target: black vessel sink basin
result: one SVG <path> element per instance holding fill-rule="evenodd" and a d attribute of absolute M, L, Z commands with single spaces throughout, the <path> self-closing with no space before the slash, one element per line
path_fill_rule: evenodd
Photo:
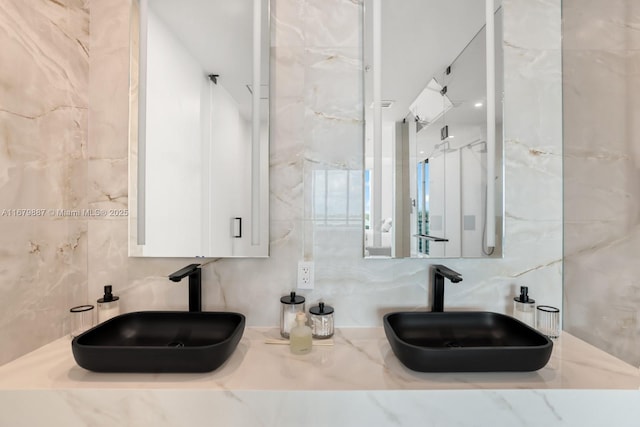
<path fill-rule="evenodd" d="M 88 370 L 100 372 L 205 372 L 214 370 L 221 366 L 233 353 L 243 334 L 245 323 L 244 315 L 232 312 L 193 312 L 145 311 L 124 314 L 113 318 L 93 328 L 73 339 L 72 344 L 73 355 L 78 365 Z"/>
<path fill-rule="evenodd" d="M 409 369 L 424 372 L 483 372 L 506 371 L 535 371 L 545 366 L 550 357 L 553 345 L 550 339 L 523 323 L 507 315 L 489 312 L 398 312 L 385 315 L 383 321 L 386 336 L 395 355 Z"/>

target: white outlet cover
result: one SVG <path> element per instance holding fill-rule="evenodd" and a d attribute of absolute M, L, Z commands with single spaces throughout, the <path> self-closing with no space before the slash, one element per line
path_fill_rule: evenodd
<path fill-rule="evenodd" d="M 298 263 L 297 282 L 297 288 L 302 289 L 314 289 L 314 262 L 310 261 L 301 261 Z"/>

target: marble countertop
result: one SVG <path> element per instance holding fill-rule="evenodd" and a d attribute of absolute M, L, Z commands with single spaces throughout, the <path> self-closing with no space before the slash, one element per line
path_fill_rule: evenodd
<path fill-rule="evenodd" d="M 228 390 L 431 390 L 538 389 L 602 389 L 640 390 L 640 374 L 638 369 L 564 332 L 554 343 L 553 353 L 548 365 L 536 372 L 516 373 L 418 373 L 405 368 L 392 353 L 382 328 L 347 328 L 337 330 L 334 336 L 335 346 L 315 346 L 310 354 L 302 356 L 291 354 L 287 345 L 265 344 L 267 338 L 279 338 L 278 329 L 250 327 L 246 329 L 236 351 L 224 365 L 214 372 L 202 374 L 118 374 L 94 373 L 79 367 L 74 361 L 69 338 L 61 338 L 0 368 L 0 390 L 67 389 L 191 389 Z"/>

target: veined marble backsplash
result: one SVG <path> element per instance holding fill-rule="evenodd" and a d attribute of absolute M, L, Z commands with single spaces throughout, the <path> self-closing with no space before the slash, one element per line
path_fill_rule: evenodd
<path fill-rule="evenodd" d="M 272 0 L 272 110 L 270 154 L 270 257 L 266 259 L 221 259 L 203 268 L 203 308 L 237 310 L 247 315 L 248 325 L 278 325 L 279 298 L 294 287 L 298 260 L 315 260 L 316 290 L 303 292 L 310 303 L 322 298 L 336 308 L 336 326 L 379 326 L 384 311 L 427 308 L 428 261 L 422 260 L 363 260 L 361 220 L 328 225 L 314 216 L 311 207 L 314 171 L 361 171 L 363 166 L 362 43 L 362 3 L 354 0 Z M 537 302 L 560 306 L 562 302 L 562 124 L 560 23 L 560 0 L 504 0 L 504 54 L 505 218 L 504 259 L 487 260 L 446 260 L 446 264 L 463 274 L 464 282 L 447 286 L 445 306 L 509 312 L 517 287 L 527 285 Z M 187 284 L 169 282 L 167 275 L 193 260 L 187 259 L 144 259 L 127 257 L 127 219 L 110 217 L 59 221 L 69 228 L 63 231 L 49 218 L 35 218 L 33 228 L 24 218 L 0 219 L 6 241 L 7 269 L 0 282 L 0 340 L 16 343 L 0 351 L 0 364 L 59 336 L 63 314 L 70 306 L 98 299 L 104 284 L 112 284 L 124 310 L 187 308 Z M 63 6 L 84 10 L 83 19 L 74 19 L 74 31 L 84 34 L 86 51 L 78 52 L 71 39 L 57 47 L 43 36 L 43 50 L 17 45 L 44 72 L 50 65 L 39 56 L 71 56 L 70 50 L 84 59 L 81 75 L 85 86 L 65 86 L 64 96 L 84 101 L 84 116 L 76 168 L 70 168 L 60 197 L 54 200 L 64 207 L 127 208 L 129 0 L 66 1 Z M 22 119 L 3 111 L 3 145 L 11 142 L 20 149 L 30 143 L 45 153 L 40 158 L 49 161 L 49 148 L 66 140 L 73 148 L 74 119 L 66 126 L 59 121 L 56 136 L 19 133 Z M 0 188 L 3 193 L 20 194 L 19 204 L 49 196 L 25 185 L 25 178 L 12 173 L 13 167 Z M 52 248 L 74 241 L 77 245 L 69 262 L 52 249 L 49 259 L 28 263 L 32 234 L 43 247 Z M 21 80 L 24 70 L 14 68 L 13 96 L 1 98 L 18 103 L 24 89 L 54 94 L 55 85 Z M 40 32 L 39 22 L 17 24 L 2 12 L 1 24 L 8 34 Z M 34 7 L 43 15 L 39 0 L 12 1 L 13 8 L 26 17 Z M 344 186 L 345 205 L 360 206 L 363 191 Z M 21 314 L 33 304 L 53 312 L 30 311 L 28 320 Z M 37 340 L 32 334 L 45 326 L 51 330 Z M 25 168 L 31 160 L 21 159 L 18 168 Z M 68 70 L 74 70 L 75 63 L 69 58 Z M 60 292 L 68 298 L 51 299 Z M 57 2 L 46 2 L 50 9 Z"/>
<path fill-rule="evenodd" d="M 85 206 L 87 190 L 88 75 L 89 67 L 89 9 L 84 1 L 9 0 L 3 2 L 0 11 L 0 154 L 0 340 L 0 364 L 45 344 L 62 335 L 64 327 L 63 321 L 72 305 L 87 298 L 87 220 L 64 216 L 58 209 L 75 209 Z"/>
<path fill-rule="evenodd" d="M 568 331 L 636 366 L 640 366 L 640 265 L 635 258 L 640 251 L 640 125 L 637 119 L 640 103 L 637 98 L 640 88 L 640 4 L 623 0 L 584 2 L 577 0 L 563 0 L 564 34 L 563 64 L 565 172 L 564 179 L 565 227 L 564 231 L 565 277 L 564 284 L 565 326 Z"/>

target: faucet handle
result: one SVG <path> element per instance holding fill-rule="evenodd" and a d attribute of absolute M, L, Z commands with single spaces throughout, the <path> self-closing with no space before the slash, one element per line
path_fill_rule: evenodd
<path fill-rule="evenodd" d="M 178 282 L 182 280 L 183 278 L 188 276 L 194 273 L 200 266 L 200 264 L 191 264 L 169 275 L 169 279 L 174 282 Z"/>

